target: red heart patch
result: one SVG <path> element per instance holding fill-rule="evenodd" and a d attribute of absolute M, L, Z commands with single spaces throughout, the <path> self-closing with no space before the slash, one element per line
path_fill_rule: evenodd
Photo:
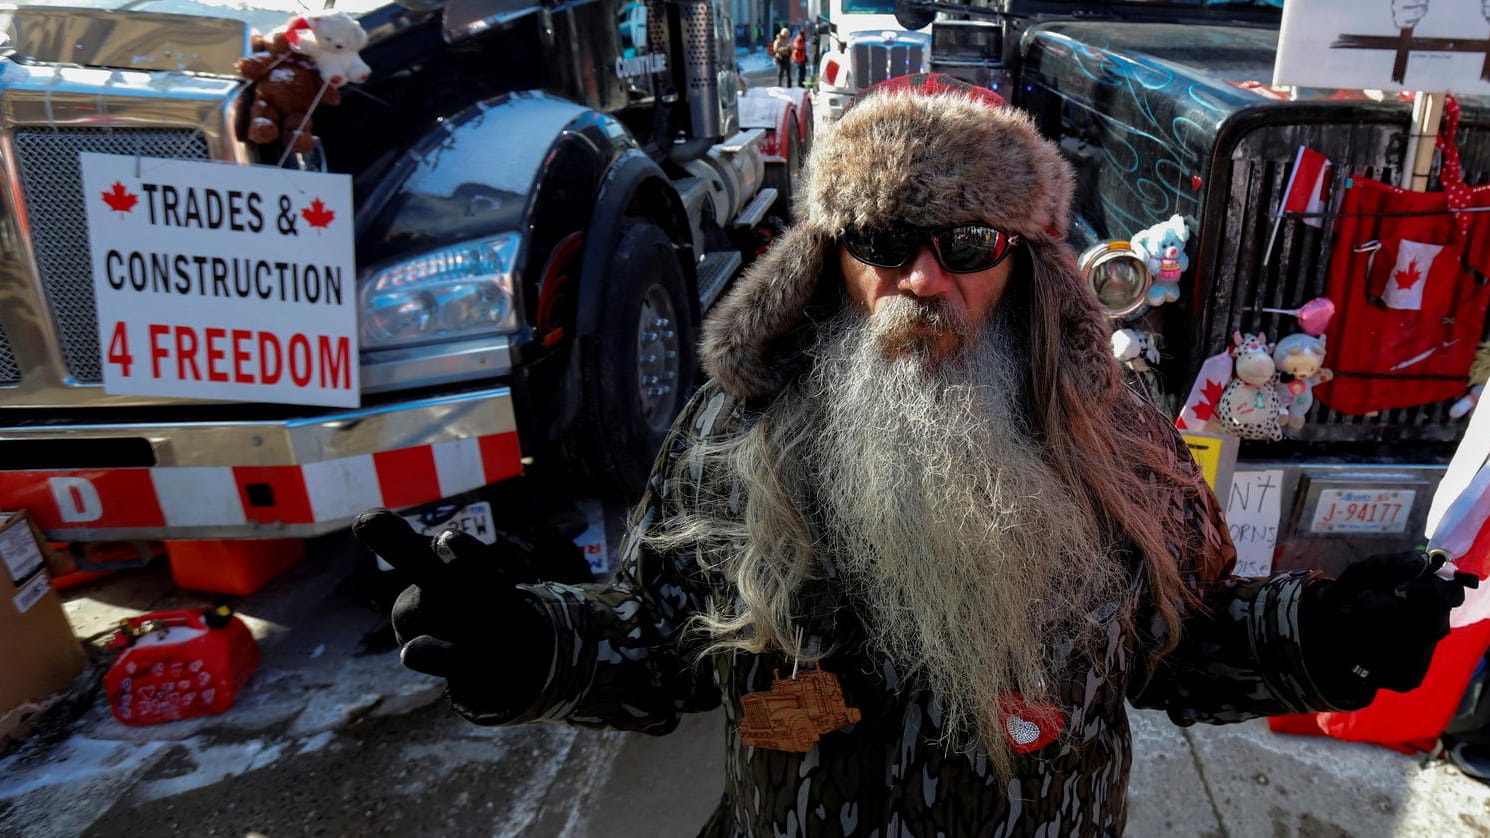
<path fill-rule="evenodd" d="M 1060 708 L 1053 704 L 1028 702 L 1018 693 L 1006 692 L 1000 694 L 998 700 L 999 711 L 1004 721 L 1004 730 L 1007 741 L 1016 752 L 1029 753 L 1039 750 L 1054 741 L 1065 728 L 1065 715 Z"/>

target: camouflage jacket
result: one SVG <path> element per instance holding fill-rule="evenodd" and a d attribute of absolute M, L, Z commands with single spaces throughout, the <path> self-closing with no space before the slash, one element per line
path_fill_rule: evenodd
<path fill-rule="evenodd" d="M 1140 707 L 1163 708 L 1177 724 L 1235 722 L 1263 715 L 1331 708 L 1302 671 L 1297 636 L 1297 605 L 1310 574 L 1299 571 L 1266 579 L 1194 579 L 1198 567 L 1231 567 L 1235 555 L 1213 495 L 1198 477 L 1168 513 L 1185 516 L 1203 535 L 1209 557 L 1176 556 L 1209 607 L 1187 616 L 1183 638 L 1152 670 L 1150 652 L 1166 644 L 1160 623 L 1146 606 L 1139 572 L 1128 602 L 1111 603 L 1091 615 L 1107 627 L 1107 643 L 1099 665 L 1071 666 L 1061 690 L 1068 735 L 1020 758 L 1015 778 L 1002 787 L 979 754 L 951 753 L 935 744 L 941 719 L 935 698 L 903 678 L 891 660 L 872 659 L 847 637 L 862 636 L 849 609 L 834 609 L 827 623 L 810 627 L 806 645 L 846 650 L 821 664 L 840 679 L 848 706 L 861 710 L 861 721 L 824 736 L 809 752 L 795 753 L 746 746 L 739 739 L 742 696 L 770 689 L 773 671 L 790 672 L 793 661 L 780 655 L 719 654 L 700 665 L 688 641 L 687 621 L 714 598 L 731 596 L 724 580 L 700 567 L 692 554 L 661 554 L 637 542 L 635 531 L 667 526 L 689 498 L 689 487 L 666 478 L 693 438 L 740 433 L 756 415 L 711 383 L 690 403 L 664 446 L 622 552 L 620 573 L 608 584 L 588 586 L 540 585 L 526 589 L 554 626 L 552 670 L 536 702 L 509 722 L 548 720 L 661 734 L 674 729 L 681 714 L 725 707 L 728 745 L 724 797 L 704 831 L 706 835 L 862 835 L 1111 836 L 1123 833 L 1131 753 L 1125 699 Z"/>

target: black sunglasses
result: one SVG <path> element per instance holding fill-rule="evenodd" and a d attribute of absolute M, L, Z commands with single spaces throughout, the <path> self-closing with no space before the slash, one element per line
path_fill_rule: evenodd
<path fill-rule="evenodd" d="M 989 226 L 978 223 L 934 228 L 903 226 L 875 229 L 846 228 L 842 236 L 842 242 L 850 254 L 861 263 L 883 268 L 900 268 L 907 264 L 924 244 L 930 244 L 937 261 L 949 273 L 972 273 L 991 269 L 1005 260 L 1022 239 L 1016 234 L 1008 234 Z"/>

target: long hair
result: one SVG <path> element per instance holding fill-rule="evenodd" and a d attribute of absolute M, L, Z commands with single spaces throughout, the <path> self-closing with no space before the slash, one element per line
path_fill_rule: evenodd
<path fill-rule="evenodd" d="M 1167 633 L 1167 651 L 1180 637 L 1181 610 L 1199 605 L 1197 593 L 1183 576 L 1180 561 L 1213 562 L 1220 557 L 1206 546 L 1193 518 L 1172 512 L 1176 502 L 1192 502 L 1197 488 L 1193 473 L 1186 472 L 1173 447 L 1173 432 L 1155 408 L 1145 404 L 1124 384 L 1119 366 L 1108 350 L 1110 327 L 1091 293 L 1071 294 L 1072 279 L 1080 276 L 1073 253 L 1067 245 L 1032 245 L 1026 256 L 1031 298 L 1030 358 L 1031 412 L 1047 459 L 1070 485 L 1083 490 L 1091 506 L 1101 515 L 1111 534 L 1130 543 L 1142 562 L 1150 596 Z M 1220 566 L 1193 567 L 1203 578 L 1219 574 Z"/>

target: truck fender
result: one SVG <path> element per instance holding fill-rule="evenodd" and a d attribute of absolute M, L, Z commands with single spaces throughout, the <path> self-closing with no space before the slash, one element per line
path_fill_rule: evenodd
<path fill-rule="evenodd" d="M 562 138 L 596 116 L 590 109 L 541 93 L 515 93 L 477 104 L 437 125 L 374 183 L 369 185 L 357 213 L 358 265 L 372 266 L 420 252 L 508 230 L 527 231 L 530 240 L 539 187 L 550 179 L 552 159 Z M 520 275 L 526 275 L 525 266 L 537 260 L 540 265 L 546 254 L 524 252 L 517 267 Z M 602 157 L 593 168 L 597 175 L 605 161 Z M 585 183 L 583 192 L 591 192 L 594 186 Z M 596 148 L 596 157 L 606 153 Z"/>
<path fill-rule="evenodd" d="M 596 199 L 584 245 L 576 329 L 580 336 L 591 336 L 597 328 L 610 256 L 627 222 L 645 220 L 658 225 L 679 248 L 681 264 L 691 291 L 692 313 L 696 323 L 702 314 L 697 307 L 696 277 L 691 244 L 691 229 L 681 200 L 672 184 L 655 161 L 639 150 L 627 151 L 615 159 L 605 175 Z"/>
<path fill-rule="evenodd" d="M 744 129 L 759 128 L 766 129 L 768 134 L 761 146 L 765 162 L 781 164 L 786 162 L 787 145 L 784 141 L 787 132 L 795 124 L 799 148 L 806 150 L 810 145 L 812 129 L 810 100 L 807 91 L 793 88 L 766 87 L 749 89 L 740 100 L 740 127 Z"/>

